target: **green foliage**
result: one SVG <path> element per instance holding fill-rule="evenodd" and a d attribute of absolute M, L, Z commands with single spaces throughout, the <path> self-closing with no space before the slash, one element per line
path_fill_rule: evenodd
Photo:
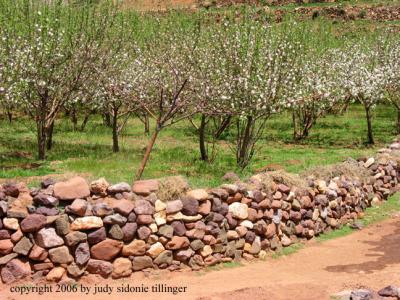
<path fill-rule="evenodd" d="M 336 163 L 344 160 L 348 157 L 356 158 L 374 154 L 376 150 L 392 139 L 394 135 L 393 126 L 394 110 L 387 106 L 379 106 L 376 111 L 374 127 L 376 134 L 377 145 L 368 148 L 364 146 L 363 141 L 365 127 L 361 106 L 354 105 L 342 116 L 328 116 L 320 120 L 307 140 L 297 143 L 292 142 L 291 119 L 285 114 L 277 115 L 268 122 L 267 128 L 256 152 L 254 159 L 248 167 L 242 171 L 238 170 L 233 156 L 226 140 L 219 141 L 216 146 L 218 150 L 217 157 L 213 163 L 207 163 L 199 160 L 199 153 L 197 149 L 197 140 L 192 126 L 188 121 L 167 128 L 162 132 L 153 152 L 148 169 L 144 173 L 144 178 L 155 178 L 180 175 L 187 177 L 191 185 L 197 187 L 207 187 L 221 185 L 221 178 L 227 171 L 235 171 L 243 178 L 269 165 L 280 166 L 288 171 L 297 173 L 310 167 Z M 67 119 L 57 119 L 56 123 L 53 148 L 49 153 L 47 162 L 37 161 L 34 154 L 36 145 L 33 122 L 24 117 L 20 117 L 10 125 L 7 120 L 0 120 L 0 178 L 21 178 L 48 174 L 79 173 L 91 179 L 104 177 L 111 182 L 125 181 L 130 182 L 134 171 L 140 162 L 148 136 L 143 133 L 143 125 L 136 119 L 130 119 L 121 136 L 121 152 L 112 154 L 111 129 L 103 125 L 101 119 L 97 117 L 91 120 L 84 132 L 73 130 L 71 122 Z M 43 163 L 39 168 L 26 168 L 21 166 L 34 163 Z"/>

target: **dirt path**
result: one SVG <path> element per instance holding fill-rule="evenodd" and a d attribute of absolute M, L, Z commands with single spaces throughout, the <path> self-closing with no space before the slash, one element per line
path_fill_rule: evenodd
<path fill-rule="evenodd" d="M 87 279 L 82 284 L 93 289 L 99 285 L 103 286 L 107 284 L 115 289 L 110 295 L 100 294 L 88 296 L 78 293 L 54 293 L 49 296 L 62 300 L 80 299 L 109 300 L 136 299 L 193 299 L 210 300 L 233 299 L 272 299 L 276 300 L 287 299 L 329 299 L 331 294 L 347 289 L 365 286 L 375 289 L 379 289 L 389 284 L 400 285 L 400 217 L 394 217 L 379 224 L 372 225 L 360 231 L 344 237 L 321 243 L 312 242 L 303 249 L 292 255 L 275 259 L 270 258 L 265 261 L 259 261 L 234 268 L 225 268 L 219 271 L 203 272 L 186 272 L 178 273 L 162 272 L 147 278 L 142 274 L 135 274 L 129 279 L 115 281 L 98 279 L 94 277 Z M 116 287 L 128 284 L 138 286 L 151 286 L 157 283 L 166 284 L 170 286 L 187 286 L 187 292 L 176 295 L 165 293 L 116 293 Z M 27 299 L 32 300 L 48 298 L 49 294 L 42 295 L 32 294 L 28 297 L 10 293 L 9 287 L 2 285 L 0 289 L 0 300 L 11 300 Z"/>

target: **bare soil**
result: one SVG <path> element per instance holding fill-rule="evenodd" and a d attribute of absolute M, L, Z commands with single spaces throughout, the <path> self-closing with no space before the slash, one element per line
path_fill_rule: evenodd
<path fill-rule="evenodd" d="M 19 295 L 10 292 L 10 286 L 0 285 L 0 300 L 13 300 L 26 299 L 33 300 L 44 299 L 49 296 L 55 297 L 59 300 L 84 299 L 102 300 L 143 299 L 182 299 L 215 300 L 235 299 L 239 300 L 250 299 L 272 299 L 276 300 L 291 299 L 329 299 L 332 294 L 345 290 L 350 290 L 355 288 L 366 287 L 377 290 L 391 284 L 400 285 L 400 216 L 393 216 L 392 218 L 381 223 L 372 225 L 347 236 L 324 242 L 310 241 L 306 247 L 291 255 L 281 257 L 277 259 L 269 258 L 265 261 L 247 262 L 242 266 L 217 270 L 194 272 L 187 271 L 175 272 L 159 271 L 146 276 L 141 272 L 133 274 L 129 279 L 113 280 L 107 280 L 94 276 L 88 276 L 78 283 L 91 287 L 108 285 L 114 287 L 114 291 L 109 295 L 86 295 L 78 293 L 58 293 L 39 295 L 35 294 Z M 166 284 L 170 286 L 187 286 L 187 292 L 174 295 L 170 293 L 119 293 L 115 291 L 117 287 L 128 284 L 138 286 L 142 285 Z"/>

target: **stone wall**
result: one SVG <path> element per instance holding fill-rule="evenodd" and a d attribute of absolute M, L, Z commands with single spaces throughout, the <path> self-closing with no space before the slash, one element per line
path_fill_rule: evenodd
<path fill-rule="evenodd" d="M 370 175 L 364 180 L 342 176 L 326 181 L 309 177 L 304 187 L 292 186 L 278 182 L 270 182 L 267 187 L 261 174 L 255 175 L 246 182 L 222 185 L 218 188 L 189 190 L 167 201 L 161 201 L 158 195 L 163 186 L 158 180 L 136 181 L 132 187 L 126 183 L 111 185 L 103 179 L 88 183 L 82 178 L 76 177 L 64 182 L 55 182 L 51 179 L 44 180 L 39 188 L 28 189 L 24 184 L 10 183 L 0 186 L 0 272 L 3 283 L 9 283 L 31 276 L 36 280 L 57 281 L 67 277 L 77 278 L 89 273 L 115 278 L 126 277 L 135 272 L 148 269 L 167 269 L 171 271 L 184 268 L 198 269 L 223 262 L 243 259 L 265 258 L 269 252 L 302 240 L 310 239 L 324 232 L 335 229 L 362 216 L 365 208 L 386 199 L 397 190 L 400 169 L 392 154 L 399 152 L 400 144 L 396 142 L 381 151 L 378 157 L 356 161 L 357 166 L 370 171 Z"/>

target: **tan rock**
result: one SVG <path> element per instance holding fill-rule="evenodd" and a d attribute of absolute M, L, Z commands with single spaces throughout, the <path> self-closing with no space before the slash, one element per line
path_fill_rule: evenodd
<path fill-rule="evenodd" d="M 71 230 L 75 230 L 77 231 L 82 230 L 86 230 L 99 228 L 103 226 L 103 222 L 101 218 L 100 217 L 92 216 L 86 216 L 88 217 L 84 217 L 75 219 L 71 225 Z"/>
<path fill-rule="evenodd" d="M 61 267 L 55 267 L 46 275 L 46 279 L 49 281 L 57 281 L 61 280 L 61 279 L 65 273 L 65 269 Z"/>
<path fill-rule="evenodd" d="M 122 250 L 122 255 L 127 257 L 130 256 L 141 256 L 145 254 L 146 252 L 146 243 L 142 240 L 134 240 L 129 244 L 124 246 Z"/>
<path fill-rule="evenodd" d="M 153 259 L 157 257 L 159 254 L 165 250 L 164 246 L 159 242 L 154 243 L 156 244 L 151 245 L 150 249 L 147 252 L 147 254 L 151 256 Z"/>
<path fill-rule="evenodd" d="M 113 264 L 113 268 L 112 277 L 115 278 L 127 277 L 131 275 L 132 273 L 132 263 L 128 258 L 124 258 L 120 257 L 115 260 Z"/>

